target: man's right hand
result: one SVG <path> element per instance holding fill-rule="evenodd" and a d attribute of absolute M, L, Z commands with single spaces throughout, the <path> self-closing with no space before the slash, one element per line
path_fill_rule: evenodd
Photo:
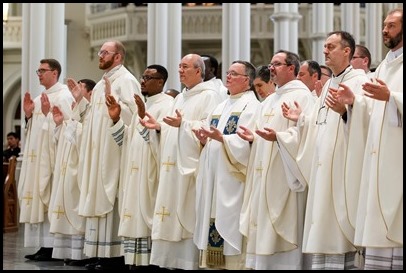
<path fill-rule="evenodd" d="M 64 119 L 62 111 L 60 110 L 58 106 L 54 106 L 52 109 L 53 119 L 56 125 L 57 126 L 61 125 Z"/>
<path fill-rule="evenodd" d="M 146 113 L 145 106 L 145 105 L 142 99 L 139 95 L 135 94 L 134 93 L 135 102 L 137 106 L 138 110 L 138 115 L 142 120 L 145 116 L 145 111 Z"/>
<path fill-rule="evenodd" d="M 23 108 L 25 115 L 27 119 L 30 119 L 32 116 L 33 110 L 34 112 L 35 105 L 32 99 L 31 98 L 29 91 L 27 91 L 24 96 L 23 104 Z"/>
<path fill-rule="evenodd" d="M 121 107 L 119 103 L 117 103 L 117 102 L 113 95 L 110 95 L 106 93 L 105 98 L 108 111 L 110 117 L 113 121 L 115 124 L 120 119 Z"/>

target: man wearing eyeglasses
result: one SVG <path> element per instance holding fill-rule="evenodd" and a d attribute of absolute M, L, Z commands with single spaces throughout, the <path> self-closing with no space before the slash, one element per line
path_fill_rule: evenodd
<path fill-rule="evenodd" d="M 368 77 L 371 79 L 374 77 L 374 72 L 370 71 L 371 63 L 371 54 L 368 48 L 362 45 L 356 45 L 356 49 L 351 61 L 351 65 L 352 65 L 354 69 L 360 69 L 364 70 Z"/>
<path fill-rule="evenodd" d="M 340 89 L 340 84 L 345 84 L 355 92 L 362 94 L 361 86 L 369 80 L 364 71 L 355 69 L 349 64 L 355 50 L 355 42 L 353 37 L 350 33 L 343 31 L 336 31 L 328 34 L 324 47 L 325 63 L 333 72 L 332 78 L 326 82 L 318 99 L 310 115 L 301 114 L 300 103 L 295 103 L 294 107 L 284 103 L 282 108 L 283 114 L 287 119 L 298 122 L 298 126 L 276 134 L 277 140 L 285 159 L 298 167 L 297 178 L 309 186 L 306 208 L 303 238 L 303 253 L 308 253 L 309 260 L 306 259 L 306 268 L 319 269 L 350 269 L 356 267 L 355 260 L 361 257 L 355 253 L 359 250 L 354 243 L 354 222 L 355 224 L 362 165 L 360 156 L 347 157 L 348 147 L 352 147 L 350 153 L 363 151 L 365 144 L 364 140 L 354 138 L 346 139 L 344 130 L 352 130 L 357 127 L 368 126 L 362 118 L 352 123 L 346 129 L 347 115 L 345 106 L 337 101 L 328 91 Z"/>
<path fill-rule="evenodd" d="M 238 270 L 245 268 L 244 263 L 246 251 L 245 242 L 242 235 L 239 231 L 240 212 L 244 193 L 246 170 L 250 153 L 250 144 L 242 139 L 236 134 L 239 125 L 243 125 L 253 130 L 257 120 L 257 110 L 261 105 L 251 88 L 255 77 L 255 68 L 250 62 L 238 60 L 232 63 L 227 72 L 226 88 L 231 92 L 229 98 L 219 104 L 209 116 L 204 126 L 194 132 L 203 147 L 199 161 L 199 169 L 196 181 L 197 192 L 196 209 L 197 214 L 194 241 L 201 253 L 199 262 L 202 268 Z"/>
<path fill-rule="evenodd" d="M 138 107 L 138 113 L 134 115 L 130 126 L 126 125 L 120 117 L 121 107 L 110 93 L 106 91 L 106 103 L 108 107 L 108 111 L 114 125 L 109 129 L 118 146 L 125 152 L 121 158 L 121 163 L 123 167 L 121 171 L 119 201 L 121 205 L 121 214 L 118 235 L 123 237 L 125 263 L 133 267 L 150 266 L 151 243 L 151 223 L 154 216 L 154 207 L 158 184 L 158 178 L 160 166 L 160 146 L 158 141 L 150 136 L 150 130 L 140 124 L 140 119 L 146 118 L 146 111 L 156 118 L 158 122 L 162 122 L 163 117 L 169 115 L 173 104 L 174 98 L 162 92 L 168 76 L 168 72 L 163 66 L 154 64 L 147 67 L 141 78 L 141 94 L 146 97 L 146 104 L 139 95 L 135 95 L 135 101 Z"/>
<path fill-rule="evenodd" d="M 196 193 L 195 179 L 198 166 L 201 147 L 199 141 L 191 130 L 199 128 L 203 125 L 209 114 L 220 102 L 220 97 L 213 85 L 204 81 L 205 65 L 200 55 L 194 54 L 187 54 L 181 60 L 178 71 L 181 83 L 186 86 L 175 99 L 170 115 L 163 118 L 163 122 L 159 122 L 152 115 L 148 115 L 148 119 L 140 121 L 142 125 L 150 129 L 150 137 L 159 137 L 161 145 L 161 151 L 160 155 L 161 161 L 158 189 L 152 222 L 152 237 L 151 264 L 169 268 L 177 268 L 187 270 L 198 269 L 199 253 L 197 248 L 193 241 L 196 217 L 195 207 Z"/>
<path fill-rule="evenodd" d="M 289 269 L 294 270 L 302 269 L 301 237 L 303 232 L 303 222 L 305 202 L 307 191 L 306 183 L 301 184 L 296 178 L 292 178 L 287 168 L 283 163 L 277 144 L 271 141 L 268 136 L 270 128 L 277 128 L 282 131 L 297 124 L 287 120 L 282 116 L 281 107 L 283 102 L 293 105 L 295 100 L 302 104 L 305 112 L 311 111 L 314 103 L 314 99 L 306 85 L 297 78 L 300 66 L 299 55 L 288 51 L 280 50 L 273 56 L 269 66 L 271 77 L 278 87 L 274 93 L 270 95 L 261 103 L 262 107 L 257 111 L 259 116 L 255 130 L 241 126 L 241 131 L 237 133 L 241 138 L 252 143 L 251 154 L 248 166 L 246 185 L 243 203 L 241 211 L 240 228 L 241 233 L 247 238 L 247 249 L 246 268 L 261 270 Z"/>
<path fill-rule="evenodd" d="M 74 98 L 66 85 L 59 82 L 59 78 L 61 73 L 61 65 L 56 59 L 41 59 L 39 68 L 36 73 L 40 82 L 45 88 L 41 95 L 32 100 L 29 92 L 26 91 L 23 102 L 23 109 L 25 114 L 26 126 L 26 136 L 25 140 L 22 166 L 18 186 L 18 193 L 20 201 L 20 222 L 25 223 L 24 244 L 25 247 L 41 247 L 39 251 L 34 254 L 26 255 L 26 259 L 41 261 L 48 261 L 52 260 L 53 237 L 49 232 L 49 223 L 47 212 L 49 205 L 51 190 L 51 182 L 54 169 L 55 155 L 55 147 L 53 144 L 53 132 L 55 125 L 52 117 L 51 110 L 54 106 L 58 106 L 64 114 L 67 120 L 72 116 L 72 111 L 71 106 L 74 101 Z"/>
<path fill-rule="evenodd" d="M 385 46 L 390 49 L 385 58 L 378 66 L 375 72 L 374 82 L 368 81 L 362 86 L 364 93 L 360 96 L 345 86 L 343 91 L 336 93 L 338 98 L 347 104 L 350 112 L 350 123 L 357 123 L 360 117 L 366 117 L 369 122 L 369 126 L 361 126 L 349 131 L 349 137 L 354 137 L 362 141 L 366 139 L 367 143 L 363 157 L 360 197 L 355 226 L 355 244 L 365 247 L 365 269 L 403 270 L 403 186 L 403 144 L 404 140 L 403 135 L 404 128 L 403 103 L 403 7 L 389 11 L 384 21 L 382 32 Z M 352 150 L 350 156 L 354 156 Z"/>
<path fill-rule="evenodd" d="M 87 265 L 87 269 L 108 269 L 112 267 L 119 268 L 124 268 L 124 260 L 121 254 L 121 239 L 117 233 L 119 222 L 119 214 L 117 198 L 117 194 L 119 183 L 121 149 L 115 142 L 109 130 L 113 123 L 107 112 L 105 92 L 107 79 L 111 85 L 111 94 L 120 105 L 122 119 L 125 124 L 129 125 L 133 116 L 137 109 L 134 99 L 134 94 L 141 96 L 140 85 L 136 78 L 125 68 L 124 63 L 126 53 L 124 45 L 118 41 L 109 41 L 104 43 L 98 53 L 99 59 L 99 67 L 104 73 L 103 77 L 95 86 L 92 93 L 89 112 L 84 120 L 78 175 L 80 187 L 79 215 L 86 217 L 86 224 L 84 252 L 86 256 L 103 258 L 97 263 Z"/>

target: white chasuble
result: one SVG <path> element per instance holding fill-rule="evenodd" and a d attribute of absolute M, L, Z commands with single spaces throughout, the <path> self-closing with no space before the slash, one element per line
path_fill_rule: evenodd
<path fill-rule="evenodd" d="M 393 60 L 388 60 L 388 56 L 382 62 L 375 71 L 375 77 L 384 81 L 390 92 L 390 98 L 388 102 L 374 100 L 367 133 L 367 142 L 365 151 L 358 210 L 355 235 L 355 243 L 360 246 L 382 248 L 403 248 L 403 122 L 403 52 L 399 57 Z M 353 109 L 353 116 L 356 116 L 356 110 L 361 108 L 364 103 L 365 98 L 358 96 Z"/>
<path fill-rule="evenodd" d="M 253 91 L 246 91 L 236 95 L 232 95 L 218 106 L 208 118 L 206 127 L 212 125 L 222 132 L 224 143 L 213 140 L 209 140 L 204 147 L 201 154 L 196 185 L 196 226 L 194 236 L 194 242 L 200 250 L 210 250 L 220 246 L 213 237 L 213 232 L 217 232 L 224 241 L 224 255 L 237 255 L 242 253 L 243 236 L 239 231 L 239 221 L 245 185 L 246 170 L 250 153 L 250 144 L 236 134 L 238 127 L 242 125 L 254 131 L 257 118 L 257 111 L 261 103 L 257 100 Z M 215 223 L 215 228 L 210 228 L 211 218 Z"/>
<path fill-rule="evenodd" d="M 300 249 L 303 218 L 307 188 L 306 183 L 301 183 L 296 179 L 288 180 L 287 175 L 290 171 L 284 164 L 279 151 L 277 142 L 268 141 L 255 134 L 250 160 L 248 166 L 247 184 L 244 196 L 244 203 L 241 211 L 240 230 L 247 238 L 247 257 L 267 255 L 281 254 L 274 257 L 267 257 L 267 259 L 272 260 L 274 268 L 287 260 L 290 255 L 301 255 Z M 292 106 L 296 100 L 305 113 L 310 112 L 314 104 L 314 100 L 308 89 L 301 81 L 293 80 L 280 87 L 262 102 L 256 129 L 272 128 L 276 131 L 283 131 L 296 124 L 283 117 L 281 107 L 283 102 Z M 263 269 L 268 267 L 260 265 L 258 260 L 255 265 L 246 264 L 252 268 L 257 269 Z M 298 269 L 297 264 L 291 264 L 291 269 Z M 298 253 L 288 252 L 299 248 Z M 294 260 L 300 262 L 300 256 Z"/>
<path fill-rule="evenodd" d="M 149 130 L 144 127 L 140 124 L 138 115 L 134 115 L 131 125 L 129 127 L 125 126 L 125 130 L 121 130 L 123 123 L 121 122 L 116 123 L 111 129 L 112 135 L 118 140 L 123 140 L 123 144 L 122 148 L 126 151 L 126 158 L 122 157 L 123 174 L 120 178 L 121 187 L 120 188 L 120 223 L 118 235 L 133 238 L 139 238 L 151 235 L 152 221 L 154 214 L 154 208 L 158 183 L 158 178 L 160 167 L 160 157 L 159 148 L 149 141 Z M 162 122 L 163 117 L 167 116 L 172 108 L 174 99 L 170 96 L 162 93 L 147 98 L 146 107 L 146 111 L 154 117 L 158 122 Z"/>
<path fill-rule="evenodd" d="M 18 194 L 20 202 L 20 222 L 25 223 L 42 223 L 49 206 L 51 192 L 52 176 L 54 171 L 55 155 L 55 145 L 53 138 L 55 125 L 51 111 L 45 117 L 41 110 L 41 96 L 37 96 L 34 100 L 35 107 L 32 116 L 28 122 L 26 136 L 22 165 L 18 187 Z M 50 103 L 51 108 L 56 105 L 60 108 L 66 119 L 70 118 L 72 115 L 71 107 L 74 99 L 67 86 L 58 82 L 49 89 L 44 91 L 47 95 Z"/>
<path fill-rule="evenodd" d="M 102 216 L 113 210 L 118 188 L 120 165 L 120 149 L 113 139 L 109 130 L 112 124 L 105 102 L 105 83 L 102 78 L 94 87 L 91 99 L 91 106 L 83 124 L 83 129 L 82 140 L 83 146 L 80 151 L 79 171 L 80 195 L 79 214 L 86 217 Z M 121 106 L 121 116 L 125 124 L 130 124 L 133 113 L 137 111 L 134 99 L 134 93 L 141 95 L 139 83 L 131 73 L 123 66 L 111 73 L 106 73 L 111 83 L 111 93 Z"/>
<path fill-rule="evenodd" d="M 338 88 L 338 83 L 345 83 L 354 93 L 361 94 L 361 85 L 369 79 L 362 71 L 353 69 L 350 65 L 341 75 L 331 78 L 324 86 L 321 94 L 310 116 L 301 115 L 298 122 L 298 126 L 277 134 L 279 144 L 297 163 L 309 187 L 306 208 L 303 238 L 303 253 L 341 254 L 356 251 L 353 240 L 354 228 L 351 224 L 350 218 L 357 206 L 357 201 L 359 190 L 359 181 L 349 185 L 345 178 L 347 173 L 356 170 L 356 166 L 346 169 L 348 141 L 358 141 L 357 148 L 362 151 L 364 147 L 362 141 L 346 138 L 344 122 L 340 115 L 327 107 L 325 101 L 329 87 Z M 358 124 L 351 124 L 351 126 L 361 126 Z M 361 168 L 359 161 L 357 166 Z"/>

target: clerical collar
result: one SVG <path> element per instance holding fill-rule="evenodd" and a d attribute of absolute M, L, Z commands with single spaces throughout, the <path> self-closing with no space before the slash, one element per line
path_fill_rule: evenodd
<path fill-rule="evenodd" d="M 242 97 L 244 93 L 245 93 L 251 90 L 247 90 L 233 95 L 230 94 L 230 99 L 236 99 Z"/>
<path fill-rule="evenodd" d="M 334 77 L 338 77 L 344 73 L 351 65 L 348 65 L 344 70 L 335 76 L 334 74 Z"/>
<path fill-rule="evenodd" d="M 121 68 L 122 64 L 121 64 L 119 65 L 118 65 L 110 70 L 111 71 L 106 72 L 104 76 L 109 77 L 111 76 L 117 71 Z"/>
<path fill-rule="evenodd" d="M 398 50 L 394 51 L 389 51 L 388 58 L 389 61 L 391 61 L 395 59 L 402 54 L 403 54 L 403 47 L 399 48 Z"/>

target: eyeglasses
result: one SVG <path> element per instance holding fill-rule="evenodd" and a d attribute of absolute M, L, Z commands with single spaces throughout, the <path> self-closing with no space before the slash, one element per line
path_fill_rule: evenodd
<path fill-rule="evenodd" d="M 117 54 L 117 52 L 114 52 L 103 50 L 99 51 L 97 54 L 98 56 L 103 58 L 105 56 L 109 54 Z"/>
<path fill-rule="evenodd" d="M 322 73 L 320 74 L 330 78 L 332 76 L 326 73 Z"/>
<path fill-rule="evenodd" d="M 142 75 L 140 79 L 146 82 L 152 79 L 162 79 L 159 77 L 155 77 L 147 75 Z"/>
<path fill-rule="evenodd" d="M 227 71 L 226 74 L 228 77 L 229 75 L 233 77 L 242 76 L 248 77 L 248 75 L 238 73 L 234 71 Z"/>
<path fill-rule="evenodd" d="M 268 69 L 270 69 L 272 66 L 276 68 L 282 66 L 282 65 L 286 65 L 287 66 L 291 64 L 283 63 L 275 62 L 277 63 L 271 63 L 268 65 Z"/>
<path fill-rule="evenodd" d="M 38 69 L 37 71 L 36 69 L 36 73 L 39 77 L 39 75 L 43 75 L 43 74 L 48 71 L 52 71 L 55 69 Z"/>
<path fill-rule="evenodd" d="M 327 123 L 327 116 L 329 108 L 324 105 L 323 106 L 319 108 L 317 117 L 316 121 L 316 125 L 323 125 Z"/>

